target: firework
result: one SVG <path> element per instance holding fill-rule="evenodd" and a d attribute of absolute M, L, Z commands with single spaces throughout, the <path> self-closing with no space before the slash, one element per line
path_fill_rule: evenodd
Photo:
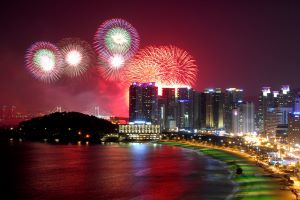
<path fill-rule="evenodd" d="M 27 51 L 25 61 L 27 69 L 32 73 L 34 77 L 45 82 L 51 82 L 59 79 L 62 71 L 62 57 L 59 50 L 56 46 L 51 43 L 47 42 L 35 42 Z"/>
<path fill-rule="evenodd" d="M 173 46 L 148 46 L 137 53 L 134 58 L 127 63 L 124 72 L 124 79 L 130 82 L 156 82 L 157 86 L 162 87 L 175 87 L 192 86 L 195 82 L 198 69 L 193 58 L 185 51 L 177 47 Z"/>
<path fill-rule="evenodd" d="M 135 54 L 138 49 L 139 43 L 139 36 L 135 28 L 131 24 L 126 21 L 122 19 L 112 19 L 104 22 L 98 29 L 96 33 L 94 38 L 95 42 L 95 47 L 101 59 L 107 61 L 116 55 L 122 55 L 125 61 L 130 58 Z"/>
<path fill-rule="evenodd" d="M 58 45 L 61 51 L 63 58 L 64 73 L 68 76 L 71 77 L 76 77 L 81 75 L 86 72 L 88 68 L 91 64 L 93 59 L 93 55 L 92 50 L 89 44 L 86 42 L 76 38 L 67 38 L 62 40 L 61 40 Z"/>
<path fill-rule="evenodd" d="M 123 73 L 123 67 L 125 63 L 125 61 L 124 57 L 120 54 L 116 54 L 112 56 L 111 56 L 108 61 L 100 61 L 100 63 L 101 67 L 99 69 L 100 73 L 108 80 L 117 80 L 121 78 Z"/>

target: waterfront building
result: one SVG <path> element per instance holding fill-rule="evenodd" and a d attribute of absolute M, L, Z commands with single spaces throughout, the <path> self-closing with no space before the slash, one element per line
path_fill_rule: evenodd
<path fill-rule="evenodd" d="M 278 107 L 287 107 L 291 108 L 293 107 L 294 99 L 292 92 L 291 93 L 289 85 L 282 85 L 281 88 L 280 92 L 278 96 Z"/>
<path fill-rule="evenodd" d="M 141 121 L 124 125 L 119 125 L 119 134 L 122 135 L 123 135 L 130 140 L 139 141 L 147 140 L 148 141 L 159 140 L 161 132 L 160 125 L 157 125 L 148 123 Z"/>
<path fill-rule="evenodd" d="M 241 112 L 242 124 L 242 129 L 241 129 L 243 133 L 253 133 L 255 131 L 254 116 L 254 103 L 252 102 L 243 102 L 240 107 Z"/>
<path fill-rule="evenodd" d="M 177 126 L 179 129 L 180 130 L 189 130 L 193 129 L 193 97 L 194 97 L 192 88 L 187 87 L 185 88 L 178 88 L 177 91 L 177 106 L 178 110 L 177 115 Z"/>
<path fill-rule="evenodd" d="M 264 122 L 265 126 L 264 125 L 265 129 L 264 132 L 269 140 L 272 141 L 274 141 L 276 137 L 276 129 L 279 123 L 278 114 L 277 109 L 273 108 L 269 108 L 266 113 L 265 116 Z"/>
<path fill-rule="evenodd" d="M 287 144 L 288 142 L 288 124 L 281 124 L 277 126 L 276 129 L 276 139 L 277 143 L 283 144 Z"/>
<path fill-rule="evenodd" d="M 224 127 L 224 116 L 223 112 L 224 110 L 224 94 L 220 88 L 213 89 L 209 88 L 208 88 L 204 90 L 205 106 L 205 124 L 207 129 L 223 129 Z"/>
<path fill-rule="evenodd" d="M 158 122 L 158 89 L 153 82 L 147 83 L 141 83 L 133 82 L 129 89 L 129 118 L 130 122 L 141 121 L 149 122 L 153 124 L 157 124 Z"/>
<path fill-rule="evenodd" d="M 228 88 L 225 90 L 224 97 L 224 128 L 227 133 L 231 133 L 233 130 L 232 126 L 233 124 L 232 120 L 233 114 L 232 116 L 233 110 L 233 109 L 238 108 L 240 103 L 243 102 L 243 91 L 242 89 L 234 88 Z"/>
<path fill-rule="evenodd" d="M 294 105 L 293 112 L 300 112 L 300 97 L 299 96 L 295 98 L 294 101 Z"/>
<path fill-rule="evenodd" d="M 276 112 L 278 119 L 278 124 L 283 125 L 285 124 L 286 126 L 288 123 L 288 117 L 289 113 L 292 113 L 293 111 L 293 107 L 278 107 L 276 108 L 277 114 Z"/>
<path fill-rule="evenodd" d="M 232 133 L 236 134 L 243 133 L 252 133 L 255 131 L 254 118 L 254 103 L 252 102 L 244 102 L 239 104 L 241 105 L 237 107 L 232 110 Z"/>
<path fill-rule="evenodd" d="M 289 114 L 288 127 L 288 140 L 289 144 L 293 145 L 300 144 L 300 113 L 296 112 L 295 113 L 291 113 Z"/>
<path fill-rule="evenodd" d="M 162 95 L 163 96 L 159 97 L 159 114 L 161 123 L 163 123 L 162 129 L 165 130 L 169 131 L 173 131 L 177 130 L 177 96 L 176 89 L 174 88 L 163 88 L 162 91 Z"/>
<path fill-rule="evenodd" d="M 273 102 L 274 95 L 271 91 L 271 88 L 269 87 L 263 87 L 259 96 L 259 103 L 257 119 L 258 121 L 258 126 L 259 130 L 263 133 L 265 133 L 266 123 L 266 118 L 269 108 L 274 108 L 274 100 Z"/>
<path fill-rule="evenodd" d="M 215 90 L 211 88 L 206 88 L 204 92 L 205 114 L 205 128 L 210 129 L 214 128 L 214 117 L 213 113 L 214 109 L 213 105 L 214 97 Z"/>
<path fill-rule="evenodd" d="M 238 106 L 237 108 L 233 108 L 232 111 L 232 115 L 231 119 L 232 123 L 231 128 L 231 133 L 235 134 L 235 135 L 239 134 L 241 129 L 242 129 L 241 126 L 240 113 L 240 109 Z"/>
<path fill-rule="evenodd" d="M 198 130 L 202 128 L 202 124 L 201 123 L 203 116 L 201 109 L 202 107 L 202 103 L 201 98 L 202 100 L 202 94 L 200 92 L 194 91 L 193 94 L 193 128 Z"/>
<path fill-rule="evenodd" d="M 275 91 L 271 92 L 270 87 L 263 87 L 262 91 L 259 98 L 258 122 L 260 132 L 265 134 L 269 134 L 275 137 L 276 127 L 274 126 L 284 125 L 288 125 L 288 114 L 293 112 L 294 102 L 293 95 L 290 89 L 289 85 L 282 85 L 280 91 Z"/>

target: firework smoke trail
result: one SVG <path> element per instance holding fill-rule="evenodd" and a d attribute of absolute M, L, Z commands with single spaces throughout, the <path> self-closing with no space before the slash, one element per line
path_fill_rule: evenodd
<path fill-rule="evenodd" d="M 62 71 L 62 56 L 59 50 L 56 46 L 51 43 L 47 42 L 35 42 L 27 51 L 27 55 L 26 53 L 25 60 L 26 68 L 31 72 L 34 77 L 42 81 L 49 83 L 57 80 L 60 78 Z"/>

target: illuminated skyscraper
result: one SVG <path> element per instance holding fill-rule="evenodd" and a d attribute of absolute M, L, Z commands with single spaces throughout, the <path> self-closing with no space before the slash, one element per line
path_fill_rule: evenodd
<path fill-rule="evenodd" d="M 288 140 L 289 144 L 295 145 L 296 144 L 300 144 L 300 113 L 291 113 L 289 114 L 288 127 Z"/>
<path fill-rule="evenodd" d="M 199 92 L 194 91 L 193 96 L 193 128 L 196 129 L 201 129 L 202 127 L 202 120 L 203 116 L 201 108 L 203 107 L 202 104 L 202 97 L 203 95 Z"/>
<path fill-rule="evenodd" d="M 254 106 L 253 102 L 243 102 L 237 107 L 232 110 L 232 133 L 238 134 L 239 133 L 253 133 L 255 128 L 254 123 Z"/>
<path fill-rule="evenodd" d="M 259 98 L 258 122 L 259 128 L 262 133 L 268 134 L 273 137 L 275 135 L 274 133 L 277 126 L 288 125 L 288 114 L 293 111 L 294 103 L 293 95 L 290 89 L 289 85 L 282 85 L 280 91 L 275 91 L 271 92 L 270 87 L 265 87 L 263 88 Z"/>
<path fill-rule="evenodd" d="M 193 90 L 190 88 L 178 88 L 177 91 L 177 104 L 178 108 L 177 117 L 177 127 L 180 129 L 191 130 L 193 127 Z"/>
<path fill-rule="evenodd" d="M 224 127 L 227 133 L 229 133 L 233 131 L 232 128 L 232 120 L 233 114 L 232 116 L 232 111 L 234 108 L 238 108 L 239 104 L 243 101 L 243 91 L 242 89 L 234 88 L 229 88 L 225 90 L 224 103 Z"/>
<path fill-rule="evenodd" d="M 177 124 L 176 126 L 177 114 L 177 104 L 176 89 L 174 88 L 163 88 L 162 90 L 162 94 L 160 102 L 160 120 L 162 120 L 165 122 L 161 122 L 166 126 L 162 129 L 169 130 L 176 130 Z M 164 108 L 164 114 L 162 108 Z"/>
<path fill-rule="evenodd" d="M 223 129 L 224 127 L 224 94 L 220 88 L 216 88 L 214 100 L 214 112 L 213 110 L 214 116 L 214 127 L 218 129 Z"/>
<path fill-rule="evenodd" d="M 149 83 L 139 83 L 133 82 L 129 89 L 129 118 L 130 122 L 142 121 L 143 122 L 149 122 L 153 124 L 157 124 L 158 122 L 158 88 L 154 85 L 156 84 L 151 82 Z"/>
<path fill-rule="evenodd" d="M 223 94 L 220 88 L 213 89 L 209 88 L 205 89 L 204 93 L 205 103 L 205 114 L 206 128 L 217 129 L 223 129 L 224 127 L 224 112 L 223 114 L 224 108 L 224 92 Z"/>
<path fill-rule="evenodd" d="M 215 90 L 211 88 L 207 88 L 206 90 L 205 88 L 204 94 L 205 112 L 205 128 L 214 128 L 214 123 L 213 106 L 214 96 Z"/>
<path fill-rule="evenodd" d="M 270 108 L 274 108 L 274 96 L 272 92 L 270 87 L 263 87 L 260 94 L 259 99 L 259 103 L 257 119 L 258 121 L 257 120 L 259 130 L 263 132 L 265 131 L 266 121 L 266 117 L 267 113 Z"/>
<path fill-rule="evenodd" d="M 242 124 L 243 124 L 242 128 L 242 132 L 247 133 L 253 133 L 255 129 L 254 116 L 254 103 L 252 102 L 243 102 L 240 107 L 243 121 Z"/>
<path fill-rule="evenodd" d="M 299 96 L 295 98 L 294 101 L 294 106 L 293 111 L 295 112 L 299 112 L 300 114 L 300 97 Z"/>
<path fill-rule="evenodd" d="M 290 90 L 290 89 L 289 85 L 282 85 L 281 89 L 278 96 L 278 106 L 281 107 L 288 107 L 292 108 L 293 106 L 293 95 L 291 91 Z"/>

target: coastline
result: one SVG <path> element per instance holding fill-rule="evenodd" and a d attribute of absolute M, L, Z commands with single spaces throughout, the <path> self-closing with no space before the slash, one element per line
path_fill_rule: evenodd
<path fill-rule="evenodd" d="M 170 141 L 161 141 L 160 144 L 175 146 L 191 149 L 199 152 L 223 163 L 227 169 L 231 174 L 231 180 L 235 186 L 231 195 L 230 195 L 225 199 L 235 199 L 254 200 L 258 199 L 267 200 L 284 200 L 288 199 L 291 200 L 296 199 L 294 193 L 290 190 L 286 189 L 282 190 L 283 186 L 280 182 L 281 180 L 277 178 L 271 177 L 265 172 L 263 168 L 258 166 L 245 155 L 240 153 L 234 152 L 228 149 L 223 149 L 209 146 L 197 143 Z M 241 168 L 243 172 L 241 175 L 237 175 L 236 172 L 237 167 Z"/>

